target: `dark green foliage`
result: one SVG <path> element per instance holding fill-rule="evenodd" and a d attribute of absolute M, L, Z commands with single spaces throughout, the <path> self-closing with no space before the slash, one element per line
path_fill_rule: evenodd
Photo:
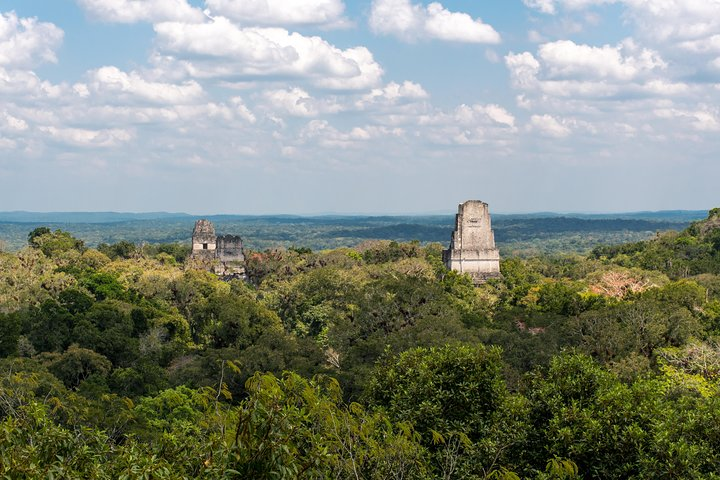
<path fill-rule="evenodd" d="M 279 331 L 281 327 L 279 319 L 276 314 L 249 298 L 226 295 L 212 295 L 208 300 L 206 315 L 211 319 L 212 324 L 209 330 L 212 345 L 216 348 L 234 347 L 242 349 L 254 344 L 264 332 L 274 330 Z"/>
<path fill-rule="evenodd" d="M 362 252 L 362 257 L 364 261 L 370 264 L 393 262 L 405 258 L 417 257 L 420 251 L 418 242 L 400 244 L 394 241 L 389 242 L 376 242 Z"/>
<path fill-rule="evenodd" d="M 75 388 L 93 375 L 97 375 L 101 377 L 107 376 L 111 369 L 111 363 L 106 357 L 91 350 L 78 347 L 74 345 L 54 360 L 48 365 L 48 370 L 60 380 L 69 388 Z"/>
<path fill-rule="evenodd" d="M 35 307 L 30 309 L 25 316 L 25 326 L 23 330 L 37 352 L 60 352 L 65 350 L 72 340 L 71 331 L 73 324 L 73 315 L 63 306 L 52 300 L 47 300 L 39 307 Z"/>
<path fill-rule="evenodd" d="M 39 227 L 32 231 L 28 236 L 28 244 L 32 247 L 41 250 L 46 256 L 51 257 L 58 255 L 71 250 L 84 251 L 84 242 L 74 237 L 69 233 L 59 229 L 52 232 L 48 227 Z"/>
<path fill-rule="evenodd" d="M 11 314 L 0 314 L 0 358 L 11 356 L 17 354 L 18 348 L 18 342 L 21 332 L 21 316 L 17 313 Z"/>
<path fill-rule="evenodd" d="M 72 288 L 61 291 L 58 297 L 60 303 L 67 311 L 73 315 L 81 314 L 84 313 L 92 307 L 94 300 L 91 296 L 79 290 Z"/>
<path fill-rule="evenodd" d="M 138 253 L 138 247 L 134 243 L 126 241 L 121 241 L 111 245 L 104 243 L 98 244 L 97 250 L 106 255 L 112 259 L 122 258 L 125 259 L 129 259 Z"/>
<path fill-rule="evenodd" d="M 447 346 L 439 348 L 419 348 L 406 351 L 395 358 L 385 358 L 373 374 L 368 386 L 367 395 L 371 404 L 385 407 L 391 417 L 399 421 L 407 421 L 413 424 L 429 444 L 433 442 L 430 433 L 434 431 L 442 433 L 462 432 L 474 441 L 482 437 L 507 394 L 501 373 L 502 365 L 499 349 L 488 349 L 482 346 Z"/>

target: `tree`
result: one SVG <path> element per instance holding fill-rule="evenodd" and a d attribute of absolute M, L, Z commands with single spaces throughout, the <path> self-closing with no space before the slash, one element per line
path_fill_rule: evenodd
<path fill-rule="evenodd" d="M 48 368 L 51 372 L 69 388 L 75 388 L 83 381 L 87 379 L 92 375 L 98 375 L 102 377 L 106 377 L 110 371 L 112 364 L 106 357 L 89 349 L 81 348 L 76 345 L 71 345 L 68 350 L 51 363 Z"/>
<path fill-rule="evenodd" d="M 4 314 L 0 313 L 0 358 L 2 358 L 17 354 L 18 341 L 21 331 L 21 324 L 17 314 Z"/>
<path fill-rule="evenodd" d="M 43 235 L 50 234 L 51 232 L 50 228 L 46 227 L 37 227 L 28 234 L 28 245 L 35 248 L 39 248 L 40 246 L 36 239 Z"/>
<path fill-rule="evenodd" d="M 341 403 L 342 393 L 336 381 L 322 377 L 309 381 L 287 372 L 282 378 L 258 374 L 247 381 L 248 398 L 243 401 L 238 413 L 230 466 L 238 472 L 240 478 L 325 478 L 414 479 L 427 478 L 424 450 L 418 443 L 414 430 L 407 424 L 391 424 L 384 415 L 367 411 L 356 403 L 344 408 Z"/>
<path fill-rule="evenodd" d="M 481 345 L 448 345 L 438 348 L 414 348 L 394 357 L 385 357 L 372 373 L 367 390 L 367 399 L 371 405 L 382 407 L 394 422 L 409 422 L 421 435 L 421 441 L 432 453 L 436 473 L 447 478 L 458 478 L 475 475 L 487 476 L 493 471 L 512 462 L 512 447 L 526 434 L 521 420 L 525 414 L 522 400 L 510 398 L 502 377 L 501 351 L 496 347 L 487 348 Z"/>
<path fill-rule="evenodd" d="M 52 232 L 46 227 L 39 227 L 28 234 L 28 242 L 31 247 L 41 250 L 47 257 L 53 257 L 61 253 L 73 250 L 80 252 L 85 251 L 84 242 L 74 237 L 69 233 L 59 229 Z"/>

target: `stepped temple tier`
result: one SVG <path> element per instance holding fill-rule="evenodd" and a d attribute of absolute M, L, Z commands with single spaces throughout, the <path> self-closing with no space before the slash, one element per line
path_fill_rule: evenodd
<path fill-rule="evenodd" d="M 215 229 L 210 221 L 203 219 L 196 221 L 192 237 L 192 249 L 191 258 L 196 266 L 209 270 L 226 279 L 236 278 L 245 279 L 243 243 L 240 236 L 230 235 L 216 236 Z"/>
<path fill-rule="evenodd" d="M 483 283 L 489 279 L 500 277 L 500 259 L 499 250 L 495 247 L 494 234 L 492 230 L 488 204 L 477 200 L 470 200 L 458 206 L 455 229 L 452 235 L 449 249 L 443 251 L 443 261 L 449 269 L 462 273 L 468 273 L 476 285 Z"/>

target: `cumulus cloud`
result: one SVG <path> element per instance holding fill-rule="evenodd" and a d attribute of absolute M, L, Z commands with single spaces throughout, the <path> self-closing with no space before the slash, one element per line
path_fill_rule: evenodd
<path fill-rule="evenodd" d="M 526 6 L 544 13 L 554 15 L 562 8 L 572 10 L 579 10 L 598 5 L 619 3 L 624 0 L 523 0 L 523 2 Z M 626 0 L 630 2 L 634 0 Z M 646 0 L 638 0 L 642 2 Z"/>
<path fill-rule="evenodd" d="M 131 131 L 124 129 L 107 129 L 95 130 L 76 128 L 60 128 L 51 126 L 40 127 L 40 131 L 44 132 L 57 141 L 70 145 L 78 147 L 101 147 L 99 148 L 114 147 L 129 142 L 133 137 Z"/>
<path fill-rule="evenodd" d="M 703 132 L 716 132 L 720 131 L 720 111 L 716 108 L 711 108 L 707 106 L 700 106 L 700 108 L 691 110 L 674 108 L 660 108 L 653 111 L 657 117 L 664 119 L 685 121 L 691 125 L 695 130 Z"/>
<path fill-rule="evenodd" d="M 90 86 L 94 92 L 116 100 L 128 100 L 137 99 L 154 103 L 179 105 L 180 104 L 194 103 L 203 98 L 204 94 L 203 88 L 195 81 L 188 81 L 180 85 L 158 82 L 147 81 L 141 74 L 135 71 L 127 73 L 113 66 L 106 66 L 90 72 Z M 74 88 L 83 96 L 84 95 L 83 86 L 77 84 Z"/>
<path fill-rule="evenodd" d="M 354 148 L 360 148 L 370 140 L 381 137 L 393 136 L 398 137 L 403 135 L 404 131 L 398 128 L 390 129 L 386 127 L 367 125 L 352 128 L 348 131 L 340 131 L 326 120 L 313 120 L 303 127 L 298 136 L 298 144 L 302 144 L 310 142 L 315 143 L 324 148 L 339 148 L 343 149 Z"/>
<path fill-rule="evenodd" d="M 401 111 L 408 112 L 404 107 L 425 100 L 429 96 L 421 85 L 408 81 L 401 83 L 391 82 L 383 87 L 375 88 L 366 94 L 348 92 L 342 95 L 328 95 L 321 97 L 315 97 L 304 89 L 297 87 L 282 89 L 271 89 L 263 92 L 262 97 L 266 107 L 278 113 L 299 117 L 316 117 L 320 115 L 363 110 L 372 111 L 373 115 L 396 114 Z"/>
<path fill-rule="evenodd" d="M 255 124 L 257 120 L 255 115 L 245 104 L 244 100 L 238 96 L 230 98 L 230 102 L 234 109 L 237 115 L 242 119 L 246 121 L 251 124 Z"/>
<path fill-rule="evenodd" d="M 373 0 L 369 22 L 371 28 L 375 33 L 393 35 L 405 41 L 413 41 L 419 39 L 435 39 L 447 41 L 470 43 L 484 43 L 495 44 L 501 41 L 499 33 L 491 26 L 482 22 L 480 18 L 474 19 L 466 13 L 448 11 L 442 4 L 434 2 L 425 7 L 420 4 L 414 4 L 409 0 Z"/>
<path fill-rule="evenodd" d="M 401 84 L 392 82 L 382 87 L 372 89 L 369 93 L 362 96 L 356 103 L 357 109 L 363 109 L 378 105 L 396 105 L 402 103 L 414 102 L 428 98 L 428 94 L 421 85 L 410 81 L 405 81 Z"/>
<path fill-rule="evenodd" d="M 57 62 L 56 51 L 62 42 L 64 34 L 63 30 L 51 23 L 40 22 L 35 18 L 20 18 L 13 12 L 0 14 L 0 67 L 17 68 L 30 68 L 39 64 L 49 62 L 53 63 Z"/>
<path fill-rule="evenodd" d="M 534 87 L 537 82 L 537 76 L 540 71 L 541 66 L 538 60 L 529 52 L 525 52 L 518 54 L 511 53 L 505 56 L 505 63 L 511 74 L 511 81 L 514 87 L 522 89 L 529 89 Z"/>
<path fill-rule="evenodd" d="M 514 137 L 517 130 L 515 126 L 516 120 L 514 116 L 504 108 L 496 104 L 476 104 L 470 105 L 462 104 L 449 111 L 434 111 L 418 117 L 417 124 L 421 129 L 417 132 L 432 142 L 441 145 L 493 145 L 505 148 Z"/>
<path fill-rule="evenodd" d="M 309 25 L 341 26 L 348 23 L 343 17 L 345 6 L 341 0 L 205 0 L 212 13 L 232 19 L 242 25 L 253 26 Z"/>
<path fill-rule="evenodd" d="M 555 4 L 555 0 L 523 0 L 524 4 L 529 7 L 537 10 L 543 13 L 552 14 L 556 12 Z"/>
<path fill-rule="evenodd" d="M 563 10 L 578 11 L 594 6 L 610 4 L 621 4 L 626 8 L 628 16 L 639 28 L 645 38 L 687 51 L 701 51 L 717 48 L 717 36 L 720 32 L 720 1 L 716 0 L 523 0 L 526 6 L 548 14 L 556 14 Z"/>
<path fill-rule="evenodd" d="M 7 112 L 7 110 L 0 113 L 0 131 L 19 132 L 25 131 L 29 128 L 27 122 L 20 118 L 18 118 Z"/>
<path fill-rule="evenodd" d="M 293 116 L 304 117 L 313 117 L 323 113 L 333 113 L 341 110 L 341 106 L 333 101 L 327 101 L 323 102 L 314 98 L 306 91 L 297 87 L 286 89 L 267 90 L 262 94 L 267 103 L 273 110 L 282 112 Z"/>
<path fill-rule="evenodd" d="M 168 21 L 202 22 L 206 16 L 198 9 L 193 7 L 185 0 L 77 0 L 78 4 L 92 17 L 101 21 L 117 23 L 155 22 Z"/>
<path fill-rule="evenodd" d="M 318 86 L 334 89 L 364 89 L 372 87 L 378 83 L 383 73 L 382 68 L 375 61 L 371 52 L 366 47 L 357 47 L 341 50 L 318 36 L 309 37 L 280 28 L 241 28 L 222 17 L 215 17 L 212 21 L 201 24 L 191 24 L 175 22 L 167 22 L 154 25 L 160 50 L 170 55 L 163 60 L 170 61 L 166 69 L 173 71 L 180 70 L 194 78 L 222 78 L 231 80 L 267 76 L 279 76 L 307 78 Z"/>
<path fill-rule="evenodd" d="M 530 127 L 544 135 L 556 138 L 563 138 L 569 136 L 572 130 L 562 122 L 550 115 L 545 114 L 543 115 L 532 115 L 530 121 Z"/>
<path fill-rule="evenodd" d="M 62 85 L 57 85 L 45 80 L 41 80 L 33 71 L 19 70 L 11 70 L 0 67 L 0 95 L 20 95 L 26 100 L 49 99 L 56 99 L 60 98 L 65 94 L 67 89 Z"/>
<path fill-rule="evenodd" d="M 211 102 L 188 105 L 148 106 L 126 105 L 110 105 L 102 101 L 95 104 L 85 101 L 81 110 L 71 107 L 59 108 L 58 112 L 62 122 L 71 124 L 82 124 L 90 121 L 101 124 L 123 127 L 139 124 L 161 124 L 170 131 L 174 128 L 185 128 L 189 125 L 196 127 L 213 125 L 219 122 L 226 124 L 238 118 L 251 123 L 253 116 L 250 111 L 244 111 L 242 107 L 231 100 L 230 104 Z M 54 123 L 62 123 L 57 118 Z"/>
<path fill-rule="evenodd" d="M 627 137 L 642 134 L 655 141 L 666 141 L 666 136 L 651 133 L 659 118 L 672 118 L 685 121 L 672 133 L 677 136 L 713 131 L 717 117 L 713 111 L 691 106 L 701 98 L 701 92 L 708 90 L 673 76 L 677 74 L 671 62 L 667 62 L 656 50 L 642 47 L 634 40 L 628 39 L 618 44 L 597 46 L 578 44 L 566 39 L 539 45 L 536 54 L 528 52 L 508 54 L 505 59 L 513 88 L 521 92 L 517 98 L 518 106 L 532 112 L 526 130 L 551 138 L 562 138 L 583 135 L 620 135 Z M 631 131 L 618 127 L 617 118 L 624 119 L 623 125 L 644 125 Z"/>
<path fill-rule="evenodd" d="M 684 88 L 682 84 L 667 82 L 662 76 L 667 66 L 658 53 L 652 50 L 638 47 L 632 40 L 626 40 L 615 46 L 606 45 L 601 47 L 578 44 L 568 40 L 542 44 L 538 49 L 537 59 L 530 51 L 518 54 L 510 53 L 504 59 L 510 73 L 512 85 L 516 88 L 529 91 L 536 90 L 546 94 L 560 96 L 611 97 L 621 94 L 645 94 L 650 93 L 671 95 L 680 92 Z"/>
<path fill-rule="evenodd" d="M 548 75 L 553 78 L 604 78 L 623 81 L 631 80 L 657 69 L 663 69 L 667 66 L 658 53 L 648 49 L 639 49 L 632 40 L 627 40 L 615 46 L 605 45 L 601 47 L 597 47 L 586 45 L 579 45 L 569 40 L 562 40 L 541 45 L 538 51 L 539 57 L 546 66 Z"/>

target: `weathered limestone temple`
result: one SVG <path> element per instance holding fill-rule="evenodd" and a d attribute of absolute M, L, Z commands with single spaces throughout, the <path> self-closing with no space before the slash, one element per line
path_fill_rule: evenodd
<path fill-rule="evenodd" d="M 196 222 L 193 232 L 191 258 L 199 265 L 224 278 L 245 278 L 243 243 L 240 236 L 230 235 L 216 236 L 215 229 L 210 221 L 202 219 Z"/>
<path fill-rule="evenodd" d="M 459 205 L 455 229 L 452 235 L 449 248 L 443 251 L 443 261 L 449 269 L 462 273 L 468 273 L 476 285 L 480 284 L 491 278 L 497 278 L 501 276 L 499 263 L 500 259 L 499 250 L 495 247 L 494 234 L 491 228 L 491 221 L 487 203 L 476 200 L 470 200 Z"/>

